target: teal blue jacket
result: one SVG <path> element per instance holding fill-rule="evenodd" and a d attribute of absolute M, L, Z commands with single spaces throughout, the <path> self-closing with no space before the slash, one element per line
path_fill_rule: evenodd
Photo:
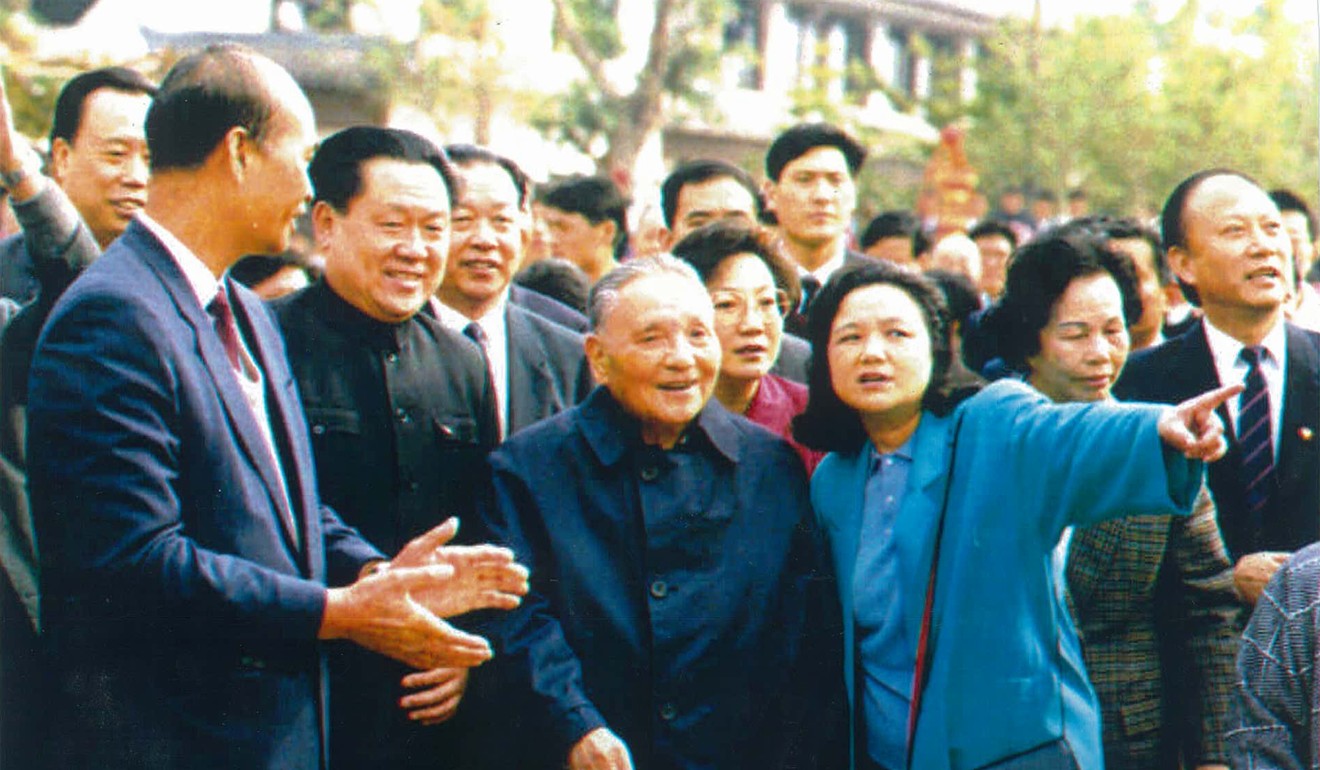
<path fill-rule="evenodd" d="M 914 645 L 919 634 L 937 522 L 948 480 L 954 426 L 960 424 L 933 610 L 930 676 L 912 748 L 912 766 L 924 770 L 961 770 L 978 767 L 1063 737 L 1084 770 L 1103 767 L 1098 703 L 1085 674 L 1078 637 L 1065 601 L 1062 565 L 1054 551 L 1065 529 L 1127 515 L 1188 513 L 1201 483 L 1203 466 L 1164 448 L 1156 429 L 1161 406 L 1106 403 L 1056 405 L 1025 384 L 1009 380 L 992 384 L 945 418 L 924 412 L 914 437 L 914 460 L 894 531 L 904 584 L 874 590 L 904 592 L 906 632 Z M 811 479 L 812 502 L 835 561 L 845 628 L 844 657 L 849 703 L 854 704 L 853 589 L 864 492 L 870 469 L 869 446 L 853 453 L 828 455 Z M 880 758 L 893 767 L 905 766 L 901 758 Z"/>

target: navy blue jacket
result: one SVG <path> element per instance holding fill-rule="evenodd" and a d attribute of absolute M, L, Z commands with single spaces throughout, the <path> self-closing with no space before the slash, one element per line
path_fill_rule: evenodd
<path fill-rule="evenodd" d="M 44 631 L 59 667 L 60 728 L 70 739 L 52 742 L 53 766 L 136 768 L 316 768 L 325 766 L 325 672 L 318 636 L 327 586 L 351 582 L 365 562 L 380 555 L 319 502 L 305 417 L 273 318 L 254 293 L 237 286 L 230 290 L 234 315 L 267 383 L 266 401 L 281 468 L 275 466 L 210 319 L 167 250 L 137 221 L 65 293 L 56 304 L 37 347 L 31 374 L 28 442 L 33 513 L 38 534 Z"/>
<path fill-rule="evenodd" d="M 607 390 L 598 387 L 582 404 L 513 436 L 491 456 L 496 496 L 492 525 L 532 570 L 532 591 L 520 609 L 495 620 L 496 668 L 502 683 L 504 719 L 521 718 L 515 767 L 562 767 L 572 745 L 594 728 L 605 726 L 625 740 L 638 770 L 662 768 L 741 768 L 838 767 L 822 753 L 844 747 L 842 724 L 828 722 L 843 693 L 837 602 L 822 539 L 814 525 L 801 461 L 785 441 L 711 402 L 671 452 L 642 444 L 638 422 L 625 414 Z"/>

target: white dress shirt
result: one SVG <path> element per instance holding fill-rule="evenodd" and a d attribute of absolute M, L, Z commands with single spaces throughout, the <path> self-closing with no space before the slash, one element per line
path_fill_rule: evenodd
<path fill-rule="evenodd" d="M 475 321 L 486 334 L 488 345 L 486 356 L 497 405 L 500 439 L 506 435 L 506 427 L 509 423 L 508 384 L 508 338 L 506 315 L 506 299 L 501 299 L 496 306 Z M 444 327 L 461 334 L 466 326 L 473 320 L 436 299 L 432 303 L 438 319 Z"/>
<path fill-rule="evenodd" d="M 1272 437 L 1272 445 L 1276 461 L 1280 442 L 1284 395 L 1286 351 L 1286 335 L 1284 322 L 1280 320 L 1261 342 L 1268 354 L 1260 364 L 1260 369 L 1264 378 L 1270 401 Z M 1205 318 L 1204 325 L 1208 344 L 1220 383 L 1224 385 L 1243 381 L 1248 371 L 1248 366 L 1241 358 L 1241 352 L 1245 345 L 1215 327 Z M 1232 429 L 1235 434 L 1241 403 L 1241 397 L 1227 401 L 1227 405 L 1233 424 Z"/>

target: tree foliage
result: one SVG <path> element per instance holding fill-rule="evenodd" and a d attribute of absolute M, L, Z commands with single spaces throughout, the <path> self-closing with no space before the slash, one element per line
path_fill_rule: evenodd
<path fill-rule="evenodd" d="M 717 0 L 655 0 L 650 18 L 651 28 L 640 68 L 634 79 L 617 75 L 619 60 L 624 51 L 618 22 L 619 0 L 550 0 L 554 7 L 554 32 L 556 41 L 580 63 L 585 75 L 533 120 L 537 127 L 552 138 L 566 141 L 595 159 L 599 170 L 627 183 L 640 151 L 675 106 L 685 102 L 698 102 L 702 99 L 696 85 L 700 78 L 714 71 L 720 56 L 721 32 L 731 4 Z"/>
<path fill-rule="evenodd" d="M 1197 169 L 1221 165 L 1239 168 L 1269 185 L 1287 185 L 1315 198 L 1317 174 L 1317 60 L 1314 39 L 1284 17 L 1281 0 L 1264 0 L 1256 12 L 1242 19 L 1206 18 L 1195 0 L 1191 0 L 1171 20 L 1157 21 L 1149 3 L 1140 4 L 1131 16 L 1079 19 L 1071 29 L 1035 31 L 1024 22 L 1008 22 L 986 46 L 978 71 L 978 97 L 970 109 L 974 123 L 967 149 L 989 193 L 1020 183 L 1056 191 L 1084 186 L 1098 209 L 1123 213 L 1156 210 L 1174 184 Z"/>

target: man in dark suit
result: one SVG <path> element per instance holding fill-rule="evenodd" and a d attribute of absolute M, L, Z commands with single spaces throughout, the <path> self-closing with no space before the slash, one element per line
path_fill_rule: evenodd
<path fill-rule="evenodd" d="M 474 524 L 475 500 L 483 488 L 485 454 L 498 441 L 494 404 L 481 355 L 472 343 L 421 313 L 440 281 L 448 247 L 452 167 L 434 143 L 408 131 L 363 126 L 346 129 L 325 139 L 309 166 L 314 195 L 312 218 L 318 252 L 325 256 L 325 280 L 275 303 L 295 380 L 307 412 L 320 496 L 378 549 L 390 553 L 451 515 Z M 330 645 L 332 767 L 434 768 L 436 756 L 454 753 L 453 729 L 423 722 L 446 722 L 460 698 L 467 671 L 458 668 L 409 678 L 409 668 L 345 643 Z M 397 705 L 402 696 L 436 709 L 418 720 Z"/>
<path fill-rule="evenodd" d="M 447 150 L 461 180 L 453 217 L 453 233 L 443 279 L 437 293 L 439 319 L 450 329 L 480 341 L 498 402 L 502 436 L 507 436 L 578 403 L 590 392 L 592 382 L 584 351 L 582 337 L 507 301 L 510 283 L 521 263 L 530 235 L 529 210 L 530 180 L 516 163 L 485 148 L 469 145 L 451 145 Z"/>
<path fill-rule="evenodd" d="M 798 307 L 786 318 L 785 329 L 804 337 L 808 310 L 816 292 L 840 266 L 874 258 L 848 250 L 848 236 L 857 199 L 856 177 L 865 162 L 866 149 L 841 129 L 826 123 L 805 123 L 788 128 L 771 143 L 765 158 L 767 207 L 777 219 L 786 252 L 798 264 L 803 297 Z"/>
<path fill-rule="evenodd" d="M 1283 309 L 1289 293 L 1290 244 L 1276 205 L 1256 182 L 1235 171 L 1213 170 L 1196 173 L 1176 187 L 1166 203 L 1161 218 L 1162 239 L 1170 265 L 1189 299 L 1201 307 L 1205 317 L 1185 334 L 1134 356 L 1114 390 L 1118 398 L 1173 403 L 1190 394 L 1236 380 L 1257 381 L 1264 404 L 1245 395 L 1221 408 L 1221 418 L 1231 427 L 1228 454 L 1208 470 L 1209 483 L 1240 596 L 1252 604 L 1289 553 L 1320 538 L 1320 449 L 1315 436 L 1320 427 L 1320 336 L 1285 323 Z M 1263 407 L 1261 418 L 1248 425 L 1240 424 L 1241 415 Z"/>
<path fill-rule="evenodd" d="M 319 768 L 327 761 L 324 666 L 319 639 L 345 639 L 420 667 L 476 664 L 490 656 L 485 640 L 458 631 L 439 619 L 482 607 L 513 607 L 526 575 L 502 549 L 441 547 L 454 534 L 453 522 L 413 541 L 389 562 L 318 500 L 304 415 L 273 319 L 255 296 L 226 279 L 226 270 L 244 254 L 281 252 L 309 195 L 305 164 L 316 141 L 311 107 L 287 71 L 247 49 L 220 45 L 183 58 L 167 75 L 146 119 L 152 167 L 148 206 L 120 239 L 69 288 L 53 310 L 34 357 L 29 406 L 30 487 L 40 550 L 44 629 L 58 671 L 59 739 L 49 746 L 53 767 L 173 768 L 178 767 Z"/>

